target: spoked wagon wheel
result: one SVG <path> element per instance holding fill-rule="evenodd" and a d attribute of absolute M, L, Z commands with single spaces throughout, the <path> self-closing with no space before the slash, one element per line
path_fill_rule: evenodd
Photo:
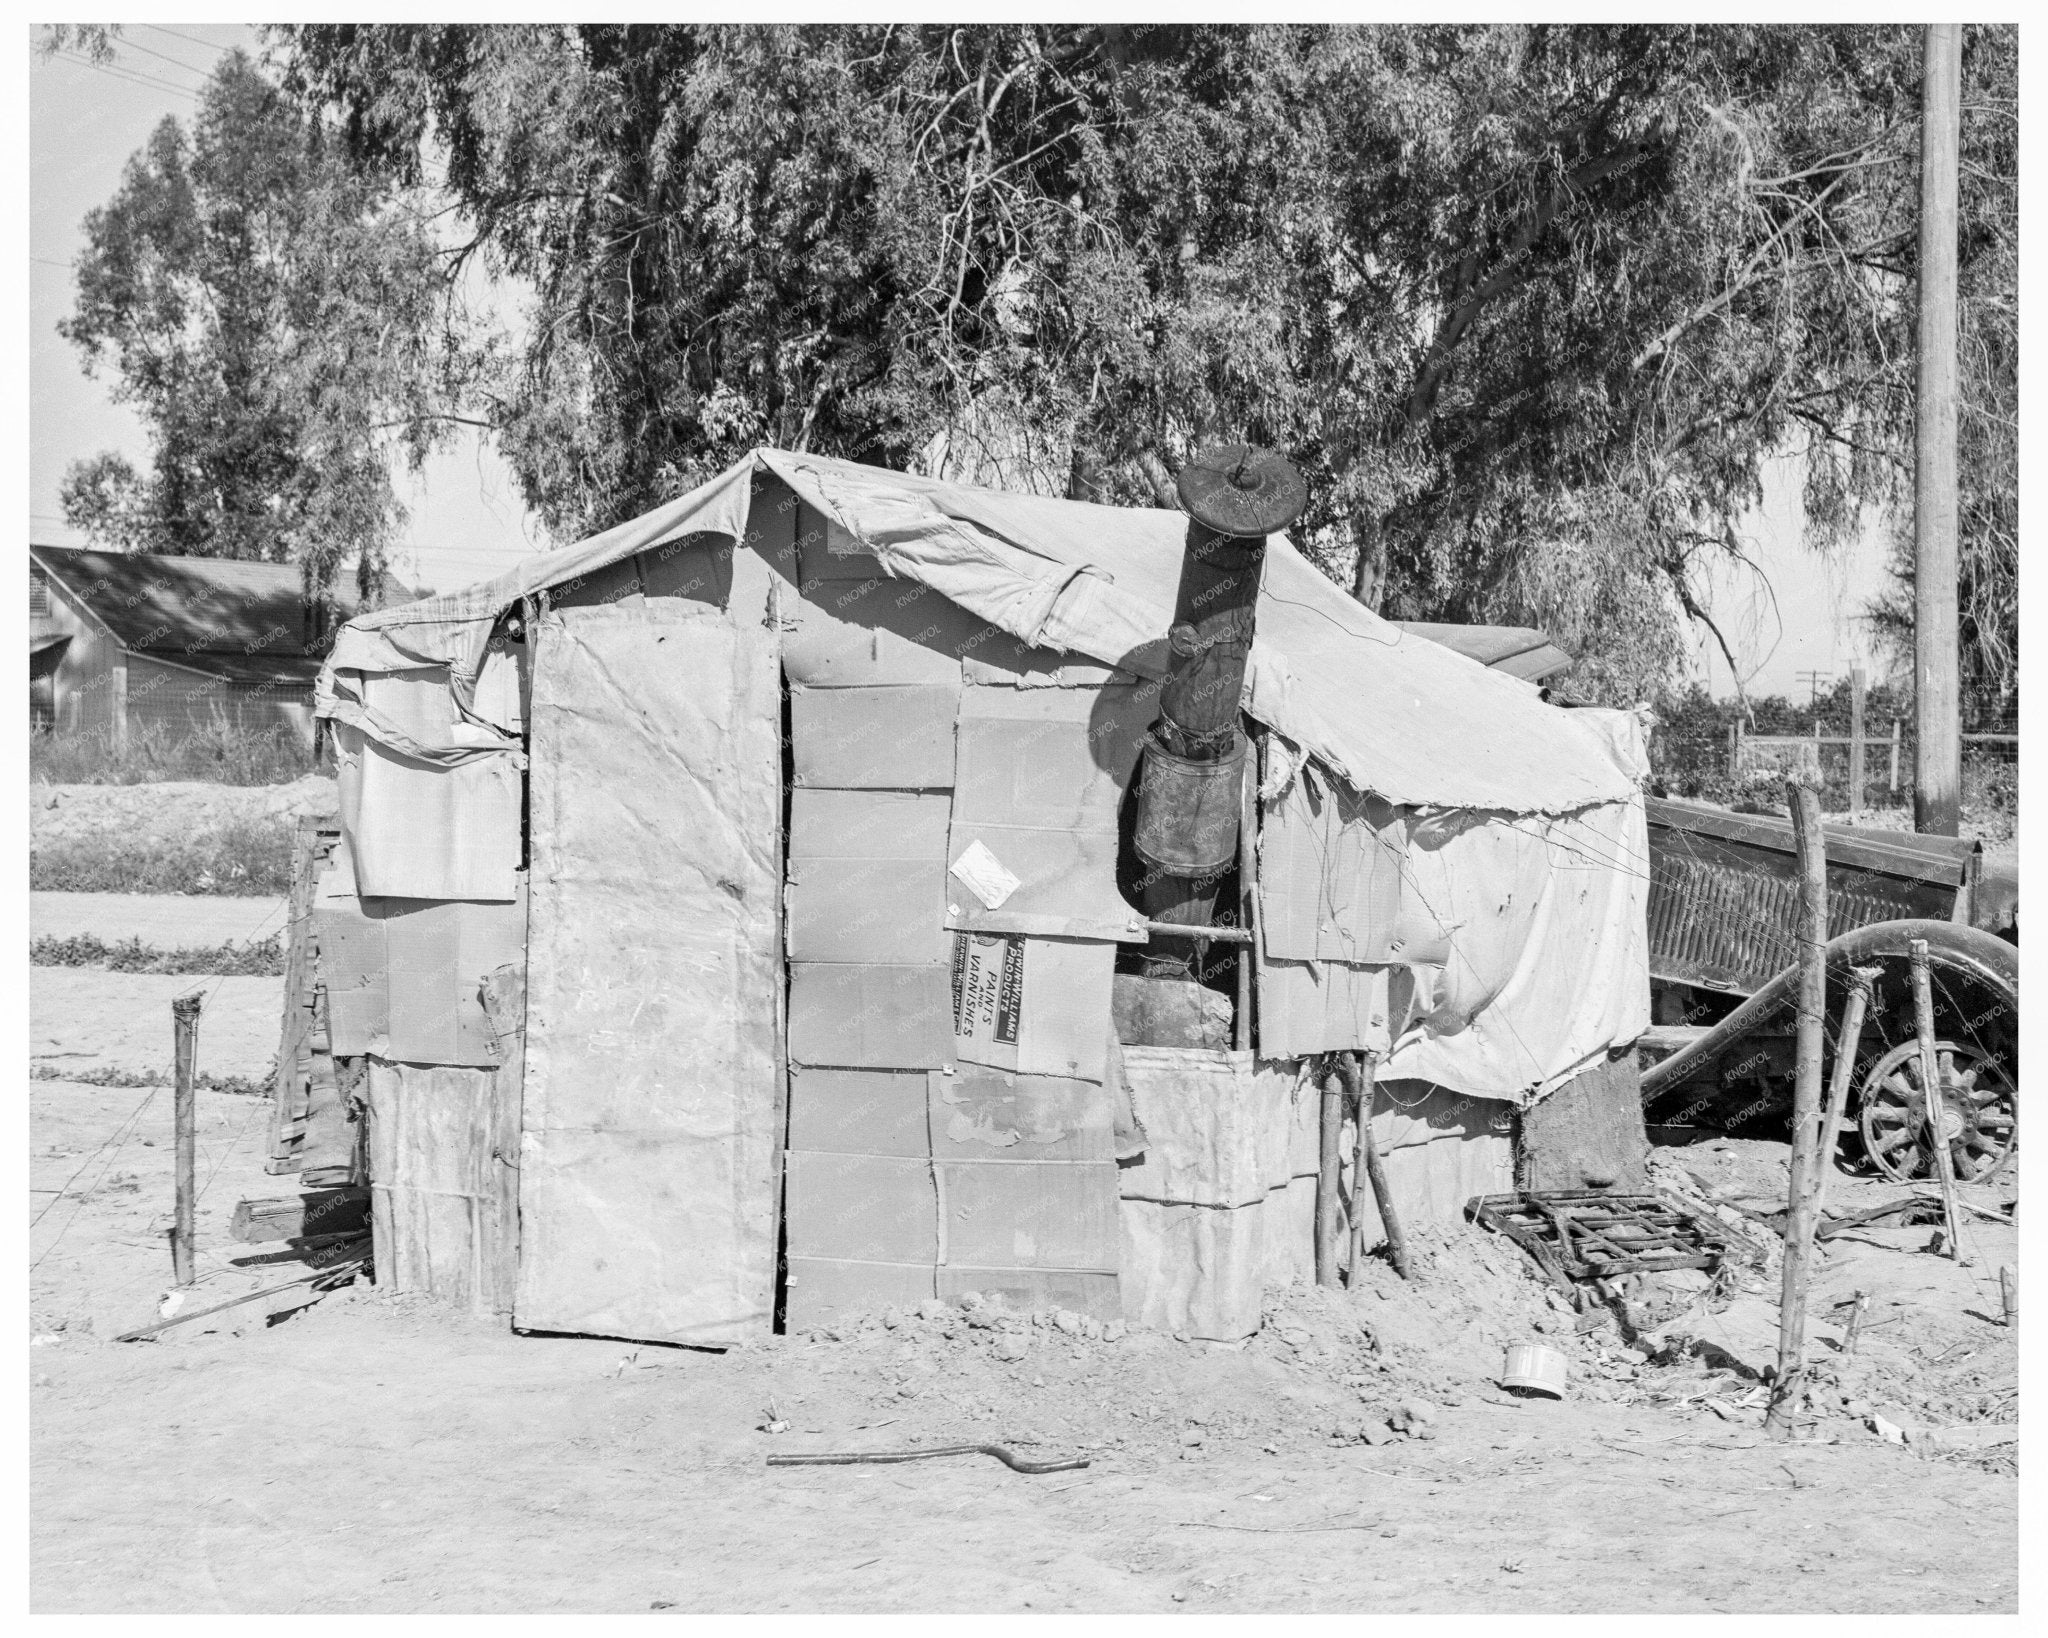
<path fill-rule="evenodd" d="M 1917 1041 L 1906 1041 L 1882 1055 L 1865 1076 L 1860 1094 L 1860 1128 L 1867 1154 L 1883 1173 L 1902 1182 L 1932 1181 L 1936 1141 L 1947 1142 L 1955 1178 L 1966 1183 L 1986 1181 L 2008 1162 L 2017 1140 L 2016 1087 L 1994 1056 L 1973 1047 L 1938 1040 L 1936 1050 L 1939 1085 L 1932 1122 Z"/>

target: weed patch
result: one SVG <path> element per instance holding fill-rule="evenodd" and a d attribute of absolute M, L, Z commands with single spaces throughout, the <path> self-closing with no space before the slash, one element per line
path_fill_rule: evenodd
<path fill-rule="evenodd" d="M 126 973 L 221 976 L 282 976 L 284 961 L 280 935 L 252 942 L 227 941 L 215 947 L 181 947 L 167 950 L 144 944 L 138 937 L 110 944 L 89 933 L 67 938 L 43 937 L 30 941 L 31 966 L 93 967 Z"/>
<path fill-rule="evenodd" d="M 132 724 L 125 744 L 117 746 L 105 733 L 37 733 L 30 738 L 30 780 L 54 784 L 130 784 L 190 780 L 241 786 L 287 783 L 317 771 L 312 751 L 295 731 L 287 727 L 256 729 L 237 726 L 217 707 L 209 720 L 175 736 L 157 724 Z"/>
<path fill-rule="evenodd" d="M 107 1067 L 83 1070 L 71 1070 L 45 1064 L 36 1064 L 31 1067 L 30 1078 L 37 1080 L 61 1080 L 83 1085 L 124 1088 L 143 1088 L 173 1085 L 173 1076 L 160 1070 L 139 1071 Z M 193 1080 L 198 1089 L 244 1096 L 269 1097 L 272 1089 L 269 1080 L 258 1081 L 241 1075 L 220 1076 L 200 1071 Z"/>
<path fill-rule="evenodd" d="M 265 896 L 287 895 L 291 890 L 292 830 L 287 823 L 274 819 L 231 821 L 214 830 L 181 837 L 104 835 L 70 838 L 32 847 L 30 865 L 30 890 L 45 891 Z"/>

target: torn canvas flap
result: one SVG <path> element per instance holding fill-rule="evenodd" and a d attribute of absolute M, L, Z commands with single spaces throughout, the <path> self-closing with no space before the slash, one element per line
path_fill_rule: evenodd
<path fill-rule="evenodd" d="M 1381 1073 L 1430 1081 L 1471 1095 L 1526 1103 L 1551 1091 L 1600 1055 L 1637 1039 L 1650 1024 L 1647 934 L 1648 843 L 1640 794 L 1566 817 L 1473 815 L 1434 827 L 1434 845 L 1411 850 L 1409 885 L 1447 929 L 1448 956 L 1440 967 L 1417 967 L 1415 1000 Z"/>
<path fill-rule="evenodd" d="M 355 868 L 358 891 L 366 896 L 507 901 L 515 897 L 521 850 L 522 777 L 513 751 L 481 752 L 456 763 L 421 762 L 346 721 L 336 728 L 341 816 Z M 361 678 L 365 704 L 405 742 L 436 742 L 469 730 L 454 722 L 454 709 L 442 671 L 425 668 Z"/>

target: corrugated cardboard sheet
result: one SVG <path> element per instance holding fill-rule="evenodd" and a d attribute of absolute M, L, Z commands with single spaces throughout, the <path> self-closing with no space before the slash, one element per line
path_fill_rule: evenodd
<path fill-rule="evenodd" d="M 1320 1100 L 1312 1081 L 1298 1064 L 1255 1061 L 1250 1053 L 1126 1046 L 1122 1056 L 1134 1108 L 1148 1138 L 1143 1160 L 1122 1170 L 1122 1283 L 1125 1313 L 1131 1322 L 1216 1340 L 1236 1340 L 1259 1329 L 1266 1292 L 1312 1271 L 1314 1179 L 1316 1175 Z"/>
<path fill-rule="evenodd" d="M 1373 1136 L 1405 1226 L 1448 1226 L 1462 1221 L 1465 1203 L 1475 1195 L 1514 1189 L 1513 1103 L 1473 1097 L 1420 1081 L 1382 1078 L 1375 1092 Z M 1369 1246 L 1385 1239 L 1369 1185 L 1365 1192 Z M 1347 1161 L 1355 1151 L 1352 1122 L 1346 1121 L 1342 1140 Z M 1343 1179 L 1347 1199 L 1351 1185 L 1348 1162 Z"/>
<path fill-rule="evenodd" d="M 948 881 L 948 925 L 956 928 L 1100 939 L 1143 939 L 1142 914 L 1122 899 L 1116 888 L 1119 806 L 1135 770 L 1141 739 L 1159 713 L 1155 686 L 1103 688 L 968 686 L 962 691 L 949 864 L 979 842 L 1021 883 L 999 904 L 990 908 L 963 879 Z"/>
<path fill-rule="evenodd" d="M 511 1165 L 498 1157 L 519 1127 L 519 1089 L 487 1069 L 392 1064 L 373 1056 L 365 1079 L 368 1159 L 373 1192 L 379 1287 L 400 1292 L 427 1292 L 487 1312 L 508 1312 L 513 1296 L 509 1280 L 516 1237 L 516 1176 Z"/>
<path fill-rule="evenodd" d="M 778 1043 L 781 760 L 776 728 L 780 688 L 763 580 L 747 581 L 741 558 L 729 617 L 684 598 L 558 612 L 537 626 L 533 696 L 533 867 L 517 1323 L 520 1327 L 713 1345 L 765 1335 L 773 1300 L 783 1065 Z"/>
<path fill-rule="evenodd" d="M 337 726 L 339 804 L 361 895 L 503 901 L 512 897 L 521 848 L 521 779 L 512 752 L 490 752 L 450 766 L 417 760 L 344 723 Z M 417 741 L 433 744 L 481 733 L 458 721 L 445 668 L 433 667 L 366 676 L 360 685 L 365 705 Z"/>
<path fill-rule="evenodd" d="M 1273 1058 L 1291 1058 L 1342 1050 L 1364 1050 L 1383 1056 L 1389 1044 L 1389 985 L 1401 986 L 1404 997 L 1413 986 L 1406 970 L 1359 966 L 1337 962 L 1278 962 L 1261 958 L 1258 963 L 1258 1047 Z"/>
<path fill-rule="evenodd" d="M 1270 959 L 1289 961 L 1340 961 L 1358 964 L 1404 959 L 1395 945 L 1401 906 L 1406 827 L 1403 817 L 1387 803 L 1359 796 L 1305 766 L 1260 815 L 1259 897 L 1264 951 Z"/>

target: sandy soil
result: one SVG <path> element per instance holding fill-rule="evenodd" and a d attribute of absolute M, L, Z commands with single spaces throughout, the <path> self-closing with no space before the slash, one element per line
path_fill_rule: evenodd
<path fill-rule="evenodd" d="M 198 1070 L 206 1075 L 267 1080 L 278 1047 L 284 980 L 277 977 L 229 977 L 115 973 L 89 968 L 34 967 L 30 969 L 30 1055 L 32 1065 L 82 1075 L 99 1070 L 170 1073 L 173 1061 L 172 998 L 196 991 L 204 997 L 198 1036 Z"/>
<path fill-rule="evenodd" d="M 110 943 L 138 938 L 146 945 L 164 949 L 212 947 L 230 941 L 245 943 L 269 938 L 285 929 L 290 901 L 282 897 L 207 897 L 172 895 L 38 891 L 30 894 L 30 937 L 70 938 L 90 934 Z"/>
<path fill-rule="evenodd" d="M 1428 1240 L 1414 1287 L 1376 1263 L 1360 1293 L 1284 1293 L 1260 1336 L 1237 1348 L 1185 1344 L 1151 1333 L 1109 1338 L 1025 1317 L 897 1314 L 727 1355 L 578 1338 L 522 1337 L 408 1298 L 353 1287 L 287 1313 L 260 1302 L 129 1345 L 107 1339 L 152 1317 L 168 1277 L 168 1095 L 33 1081 L 32 1371 L 33 1605 L 40 1611 L 794 1610 L 1615 1611 L 1647 1610 L 1969 1612 L 2016 1609 L 2016 1484 L 1997 1455 L 1886 1442 L 1837 1405 L 1793 1447 L 1764 1440 L 1746 1341 L 1722 1355 L 1697 1334 L 1767 1310 L 1768 1267 L 1626 1350 L 1613 1328 L 1580 1336 L 1508 1247 L 1469 1230 Z M 1983 1315 L 1983 1271 L 2016 1257 L 2009 1225 L 1982 1224 L 1972 1271 L 1923 1252 L 1927 1229 L 1873 1231 L 1829 1254 L 1822 1296 L 1859 1284 L 1891 1304 L 1851 1361 L 1838 1358 L 1839 1326 L 1817 1325 L 1814 1356 L 1894 1419 L 1986 1428 L 2011 1415 L 2012 1335 Z M 202 1302 L 300 1272 L 224 1239 L 233 1200 L 288 1184 L 261 1173 L 262 1101 L 203 1094 Z M 1035 1455 L 1087 1453 L 1089 1469 L 1027 1478 L 977 1456 L 884 1467 L 766 1469 L 769 1451 L 872 1449 L 992 1437 Z M 1573 1360 L 1566 1402 L 1515 1400 L 1488 1383 L 1503 1335 L 1551 1340 Z M 1710 1196 L 1765 1198 L 1783 1149 L 1747 1142 L 1670 1153 Z M 1392 1436 L 1385 1413 L 1420 1398 L 1435 1412 L 1426 1436 Z"/>
<path fill-rule="evenodd" d="M 84 837 L 103 832 L 182 834 L 219 828 L 233 820 L 290 819 L 300 814 L 335 812 L 337 783 L 331 776 L 309 775 L 285 785 L 235 786 L 195 781 L 174 781 L 125 785 L 32 783 L 29 789 L 29 811 L 33 840 L 44 843 Z"/>

